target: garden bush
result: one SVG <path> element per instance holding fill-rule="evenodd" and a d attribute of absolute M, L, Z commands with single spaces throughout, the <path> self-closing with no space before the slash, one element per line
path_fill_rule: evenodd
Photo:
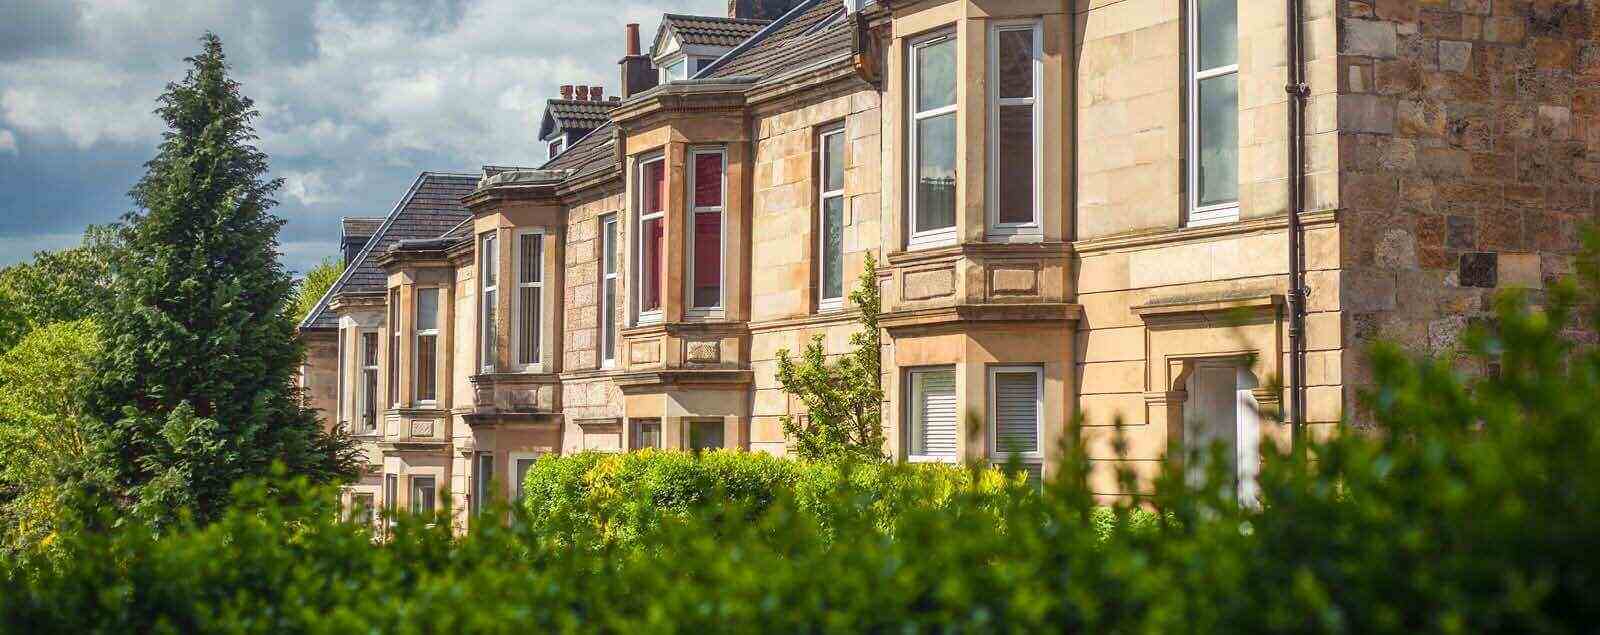
<path fill-rule="evenodd" d="M 1010 486 L 1025 489 L 1022 475 L 1007 477 L 999 468 L 940 464 L 895 464 L 872 462 L 790 460 L 766 454 L 724 450 L 699 453 L 650 450 L 623 454 L 585 453 L 543 457 L 526 473 L 522 503 L 536 527 L 547 530 L 573 522 L 589 525 L 608 540 L 635 542 L 646 528 L 669 516 L 685 518 L 707 507 L 733 504 L 752 517 L 765 513 L 779 495 L 786 496 L 800 509 L 815 516 L 826 534 L 836 513 L 869 514 L 880 529 L 888 530 L 903 511 L 912 507 L 942 507 L 963 491 L 998 492 Z M 854 503 L 841 509 L 829 504 L 839 498 Z"/>
<path fill-rule="evenodd" d="M 274 477 L 274 494 L 240 485 L 217 521 L 150 527 L 107 510 L 67 516 L 50 551 L 0 560 L 0 622 L 8 632 L 660 632 L 1515 633 L 1594 632 L 1600 613 L 1592 594 L 1600 580 L 1600 426 L 1599 269 L 1583 260 L 1584 290 L 1556 284 L 1534 310 L 1521 295 L 1503 298 L 1493 319 L 1475 327 L 1460 358 L 1413 359 L 1385 346 L 1374 351 L 1375 388 L 1364 399 L 1378 430 L 1312 441 L 1305 456 L 1272 445 L 1264 449 L 1258 505 L 1239 505 L 1227 478 L 1194 478 L 1173 466 L 1160 476 L 1150 497 L 1098 508 L 1080 446 L 1067 445 L 1057 475 L 1038 492 L 1027 486 L 976 487 L 972 472 L 951 469 L 948 494 L 924 486 L 944 478 L 923 468 L 857 466 L 830 478 L 829 467 L 738 455 L 582 456 L 539 464 L 529 505 L 496 509 L 462 536 L 453 535 L 451 517 L 401 518 L 390 538 L 376 542 L 365 528 L 337 520 L 330 494 Z M 901 494 L 908 500 L 875 510 L 871 502 Z"/>

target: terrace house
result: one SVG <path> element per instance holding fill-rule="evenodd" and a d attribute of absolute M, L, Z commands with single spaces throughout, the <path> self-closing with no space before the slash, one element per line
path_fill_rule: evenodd
<path fill-rule="evenodd" d="M 369 472 L 348 490 L 352 508 L 433 508 L 448 490 L 464 523 L 481 500 L 517 494 L 522 474 L 537 456 L 585 451 L 722 447 L 784 454 L 780 416 L 799 412 L 774 379 L 777 350 L 797 351 L 815 335 L 841 353 L 857 317 L 847 294 L 869 252 L 880 264 L 887 455 L 902 461 L 1004 461 L 1016 455 L 1035 473 L 1051 474 L 1068 420 L 1082 415 L 1097 495 L 1131 496 L 1109 468 L 1124 464 L 1145 475 L 1186 448 L 1222 441 L 1245 498 L 1264 442 L 1290 440 L 1296 429 L 1269 415 L 1294 405 L 1303 435 L 1324 435 L 1359 419 L 1355 395 L 1369 381 L 1361 347 L 1381 336 L 1420 350 L 1447 351 L 1498 288 L 1538 289 L 1571 270 L 1578 224 L 1595 220 L 1600 167 L 1600 5 L 1578 0 L 1480 0 L 1454 3 L 1347 0 L 735 0 L 727 16 L 665 16 L 649 50 L 630 26 L 615 99 L 592 88 L 550 102 L 537 136 L 553 156 L 540 167 L 422 173 L 385 219 L 347 219 L 348 270 L 301 327 L 311 351 L 305 380 L 314 404 L 366 444 Z M 1124 424 L 1126 453 L 1112 449 L 1115 422 Z"/>

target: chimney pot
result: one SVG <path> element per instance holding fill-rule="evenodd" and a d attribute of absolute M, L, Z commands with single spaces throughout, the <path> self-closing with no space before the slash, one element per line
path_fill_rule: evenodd
<path fill-rule="evenodd" d="M 627 55 L 631 56 L 640 54 L 641 49 L 640 45 L 639 24 L 635 23 L 628 23 L 626 26 L 626 47 Z"/>
<path fill-rule="evenodd" d="M 604 90 L 602 86 L 592 86 L 590 89 L 590 99 L 593 101 L 602 101 L 603 90 Z"/>
<path fill-rule="evenodd" d="M 586 85 L 576 85 L 576 94 L 575 99 L 579 101 L 587 101 L 589 98 L 589 87 Z"/>
<path fill-rule="evenodd" d="M 573 85 L 560 85 L 560 95 L 562 100 L 569 100 L 573 98 Z"/>

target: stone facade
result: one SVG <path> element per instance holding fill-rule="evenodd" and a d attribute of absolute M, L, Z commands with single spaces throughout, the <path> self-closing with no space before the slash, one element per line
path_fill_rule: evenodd
<path fill-rule="evenodd" d="M 374 472 L 352 491 L 381 497 L 384 476 L 411 475 L 451 490 L 462 518 L 483 496 L 517 493 L 516 478 L 507 478 L 533 456 L 649 447 L 688 448 L 705 444 L 783 454 L 782 416 L 801 413 L 775 382 L 779 350 L 797 352 L 818 336 L 831 355 L 844 352 L 857 325 L 853 306 L 822 296 L 824 222 L 837 222 L 841 274 L 847 292 L 869 252 L 881 264 L 886 453 L 898 460 L 1005 461 L 1021 434 L 1032 469 L 1049 474 L 1068 422 L 1082 416 L 1096 495 L 1134 496 L 1149 487 L 1148 478 L 1131 484 L 1113 477 L 1117 467 L 1145 476 L 1208 440 L 1232 440 L 1242 489 L 1261 443 L 1288 442 L 1291 432 L 1275 418 L 1289 362 L 1289 73 L 1283 3 L 1239 2 L 1230 41 L 1237 62 L 1221 71 L 1200 71 L 1192 3 L 1184 0 L 931 0 L 870 6 L 856 13 L 822 0 L 807 2 L 693 80 L 624 92 L 608 123 L 539 170 L 490 170 L 466 198 L 461 229 L 381 256 L 393 295 L 333 294 L 345 330 L 345 391 L 324 409 L 351 426 L 359 400 L 356 355 L 362 330 L 379 332 L 384 376 L 401 367 L 398 400 L 381 408 L 384 428 L 361 437 L 370 447 Z M 1356 397 L 1370 383 L 1361 352 L 1376 337 L 1439 353 L 1485 315 L 1493 290 L 1520 287 L 1537 290 L 1571 270 L 1579 224 L 1595 220 L 1600 179 L 1600 52 L 1595 3 L 1559 0 L 1302 0 L 1308 89 L 1304 135 L 1303 284 L 1307 289 L 1304 419 L 1312 436 L 1360 421 Z M 1236 198 L 1222 206 L 1198 204 L 1196 77 L 1233 75 Z M 414 317 L 401 317 L 400 350 L 391 352 L 387 298 L 399 298 L 400 316 L 414 316 L 416 288 L 446 288 L 440 397 L 423 407 L 404 384 L 414 381 Z M 1021 32 L 1035 39 L 1028 101 L 1034 132 L 1020 164 L 998 131 L 1003 100 L 990 93 L 1002 68 L 997 50 Z M 544 247 L 537 364 L 515 336 L 524 317 L 523 270 L 512 249 L 535 232 Z M 916 109 L 913 60 L 929 43 L 944 43 L 954 59 L 946 110 Z M 914 132 L 919 121 L 948 113 L 951 175 L 937 190 L 919 178 Z M 925 232 L 912 225 L 918 197 L 943 192 L 953 220 L 946 231 Z M 313 399 L 327 401 L 331 346 L 315 344 L 310 367 Z M 996 221 L 1000 201 L 1030 200 L 1010 188 L 1032 188 L 1032 221 Z M 823 144 L 835 139 L 840 183 L 828 186 Z M 500 288 L 492 307 L 480 268 L 493 265 Z M 719 217 L 713 241 L 700 225 L 703 213 Z M 644 241 L 659 226 L 660 260 Z M 695 179 L 722 178 L 720 196 Z M 646 179 L 659 166 L 660 197 Z M 485 235 L 501 245 L 489 261 Z"/>

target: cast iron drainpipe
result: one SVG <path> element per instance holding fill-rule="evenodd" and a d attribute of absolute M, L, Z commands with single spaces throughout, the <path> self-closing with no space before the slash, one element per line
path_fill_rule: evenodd
<path fill-rule="evenodd" d="M 1300 214 L 1303 207 L 1304 191 L 1304 112 L 1310 92 L 1305 80 L 1303 48 L 1302 0 L 1286 0 L 1287 24 L 1288 81 L 1286 88 L 1289 98 L 1288 118 L 1289 204 L 1287 229 L 1288 235 L 1289 285 L 1287 297 L 1289 312 L 1289 390 L 1287 415 L 1291 426 L 1292 452 L 1295 459 L 1303 459 L 1305 450 L 1304 394 L 1305 320 L 1305 299 L 1302 233 Z"/>

